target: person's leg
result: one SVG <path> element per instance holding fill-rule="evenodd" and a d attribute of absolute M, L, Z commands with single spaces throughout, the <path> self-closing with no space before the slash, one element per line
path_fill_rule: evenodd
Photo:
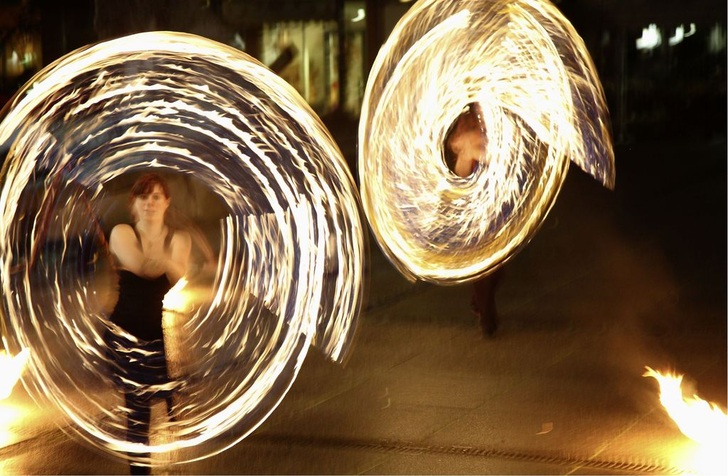
<path fill-rule="evenodd" d="M 174 404 L 174 398 L 171 394 L 165 398 L 166 402 L 167 412 L 168 417 L 171 422 L 175 422 L 177 421 Z"/>
<path fill-rule="evenodd" d="M 171 387 L 172 381 L 170 376 L 164 340 L 150 342 L 146 348 L 150 353 L 145 359 L 147 370 L 150 377 L 149 383 L 155 385 L 161 385 L 169 387 L 167 390 L 162 390 L 155 394 L 155 397 L 164 398 L 166 404 L 168 417 L 172 422 L 176 421 L 175 404 L 174 395 L 176 391 L 176 386 Z"/>
<path fill-rule="evenodd" d="M 499 320 L 495 298 L 497 288 L 500 282 L 502 275 L 502 267 L 498 270 L 474 282 L 472 288 L 472 302 L 473 310 L 478 318 L 483 335 L 489 337 L 494 335 L 498 328 L 499 324 Z"/>
<path fill-rule="evenodd" d="M 151 416 L 151 409 L 149 399 L 138 396 L 128 391 L 125 396 L 127 411 L 128 409 L 127 424 L 127 440 L 131 442 L 146 445 L 149 443 L 149 432 Z M 130 474 L 151 474 L 151 469 L 149 465 L 139 464 L 132 462 L 130 465 Z M 149 459 L 149 453 L 142 453 L 134 456 L 138 458 Z"/>

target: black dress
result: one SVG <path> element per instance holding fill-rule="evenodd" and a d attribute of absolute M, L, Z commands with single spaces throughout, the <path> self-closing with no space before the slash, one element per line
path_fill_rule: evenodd
<path fill-rule="evenodd" d="M 128 270 L 119 270 L 119 295 L 118 300 L 110 316 L 110 320 L 118 328 L 110 328 L 105 335 L 108 359 L 111 367 L 111 377 L 116 386 L 122 391 L 125 397 L 125 410 L 127 414 L 127 440 L 137 443 L 148 444 L 152 400 L 160 398 L 167 399 L 168 411 L 171 411 L 171 396 L 175 388 L 175 383 L 169 379 L 162 324 L 164 295 L 171 289 L 171 284 L 165 273 L 153 279 L 141 277 Z M 168 248 L 173 233 L 171 229 L 165 241 L 165 248 Z M 140 244 L 138 232 L 134 229 Z M 147 454 L 136 455 L 145 458 Z M 132 469 L 147 469 L 132 467 Z"/>
<path fill-rule="evenodd" d="M 120 327 L 123 332 L 109 331 L 107 338 L 113 370 L 114 381 L 125 391 L 130 391 L 141 396 L 165 397 L 165 387 L 169 386 L 162 322 L 163 311 L 162 302 L 165 295 L 171 286 L 165 274 L 153 279 L 146 279 L 126 270 L 119 270 L 119 296 L 118 301 L 110 317 L 111 322 Z"/>

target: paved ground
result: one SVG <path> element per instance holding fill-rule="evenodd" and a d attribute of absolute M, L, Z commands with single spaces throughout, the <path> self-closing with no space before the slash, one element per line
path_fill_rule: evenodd
<path fill-rule="evenodd" d="M 498 298 L 503 325 L 495 339 L 482 339 L 469 312 L 469 287 L 440 287 L 404 281 L 374 249 L 370 263 L 371 291 L 352 356 L 344 367 L 332 364 L 312 352 L 288 395 L 267 421 L 252 435 L 224 453 L 192 464 L 176 465 L 163 461 L 154 473 L 187 474 L 643 474 L 699 471 L 710 456 L 700 455 L 697 446 L 682 435 L 660 406 L 656 381 L 641 376 L 645 366 L 684 373 L 700 397 L 726 405 L 726 143 L 722 141 L 697 144 L 624 144 L 617 149 L 617 189 L 611 193 L 573 167 L 556 205 L 535 239 L 509 264 Z M 20 389 L 5 404 L 32 410 L 21 424 L 11 427 L 0 451 L 0 474 L 124 474 L 129 468 L 79 444 L 54 428 L 53 414 L 33 407 Z M 713 474 L 727 474 L 725 454 L 717 458 L 722 467 L 708 471 Z"/>

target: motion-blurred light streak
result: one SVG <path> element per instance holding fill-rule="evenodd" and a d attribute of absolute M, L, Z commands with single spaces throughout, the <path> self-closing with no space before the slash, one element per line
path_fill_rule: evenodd
<path fill-rule="evenodd" d="M 554 6 L 544 0 L 422 0 L 412 6 L 395 27 L 373 64 L 366 88 L 359 129 L 359 176 L 364 209 L 377 241 L 391 262 L 407 277 L 442 284 L 464 283 L 488 274 L 514 255 L 535 233 L 556 199 L 571 160 L 610 189 L 614 184 L 614 162 L 608 114 L 604 94 L 585 45 L 572 26 Z M 473 102 L 481 107 L 487 145 L 482 164 L 470 177 L 457 177 L 444 163 L 445 138 L 456 118 Z"/>
<path fill-rule="evenodd" d="M 0 148 L 5 156 L 0 193 L 0 278 L 3 332 L 11 349 L 34 348 L 28 367 L 27 388 L 36 399 L 52 405 L 81 437 L 116 456 L 147 462 L 142 455 L 170 453 L 176 463 L 207 457 L 237 443 L 265 420 L 290 388 L 312 343 L 334 361 L 343 362 L 350 350 L 363 297 L 366 245 L 359 197 L 347 164 L 327 130 L 295 90 L 255 60 L 233 48 L 197 36 L 170 32 L 151 32 L 92 45 L 65 56 L 41 71 L 12 99 L 0 124 Z M 209 277 L 190 275 L 185 288 L 168 295 L 164 331 L 174 396 L 174 421 L 155 416 L 149 446 L 127 442 L 123 396 L 111 383 L 104 333 L 109 329 L 125 334 L 106 319 L 113 278 L 105 236 L 113 224 L 113 211 L 126 206 L 125 178 L 154 168 L 180 184 L 190 182 L 220 203 L 223 211 L 206 231 L 217 240 L 204 253 L 218 260 Z M 173 191 L 173 204 L 197 205 L 193 198 L 179 192 L 181 185 Z M 124 384 L 143 392 L 144 384 L 127 379 Z M 202 206 L 195 219 L 210 215 Z"/>

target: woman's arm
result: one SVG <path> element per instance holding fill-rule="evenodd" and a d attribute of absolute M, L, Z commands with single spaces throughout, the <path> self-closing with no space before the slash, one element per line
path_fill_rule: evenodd
<path fill-rule="evenodd" d="M 118 266 L 140 276 L 153 278 L 158 276 L 165 272 L 163 264 L 160 260 L 151 260 L 144 255 L 140 247 L 134 231 L 130 225 L 126 224 L 115 225 L 110 234 L 109 243 L 110 250 L 117 262 Z"/>
<path fill-rule="evenodd" d="M 176 231 L 171 241 L 171 249 L 168 253 L 161 249 L 155 256 L 150 256 L 142 252 L 135 233 L 131 226 L 127 224 L 121 224 L 114 227 L 111 232 L 109 242 L 110 251 L 115 257 L 120 267 L 140 276 L 150 278 L 154 278 L 166 273 L 171 283 L 175 283 L 186 273 L 191 249 L 191 239 L 189 233 L 181 231 Z"/>
<path fill-rule="evenodd" d="M 175 283 L 186 274 L 188 267 L 191 250 L 191 238 L 190 233 L 183 231 L 176 231 L 173 236 L 171 242 L 171 250 L 166 260 L 165 267 L 165 271 L 171 283 Z"/>

